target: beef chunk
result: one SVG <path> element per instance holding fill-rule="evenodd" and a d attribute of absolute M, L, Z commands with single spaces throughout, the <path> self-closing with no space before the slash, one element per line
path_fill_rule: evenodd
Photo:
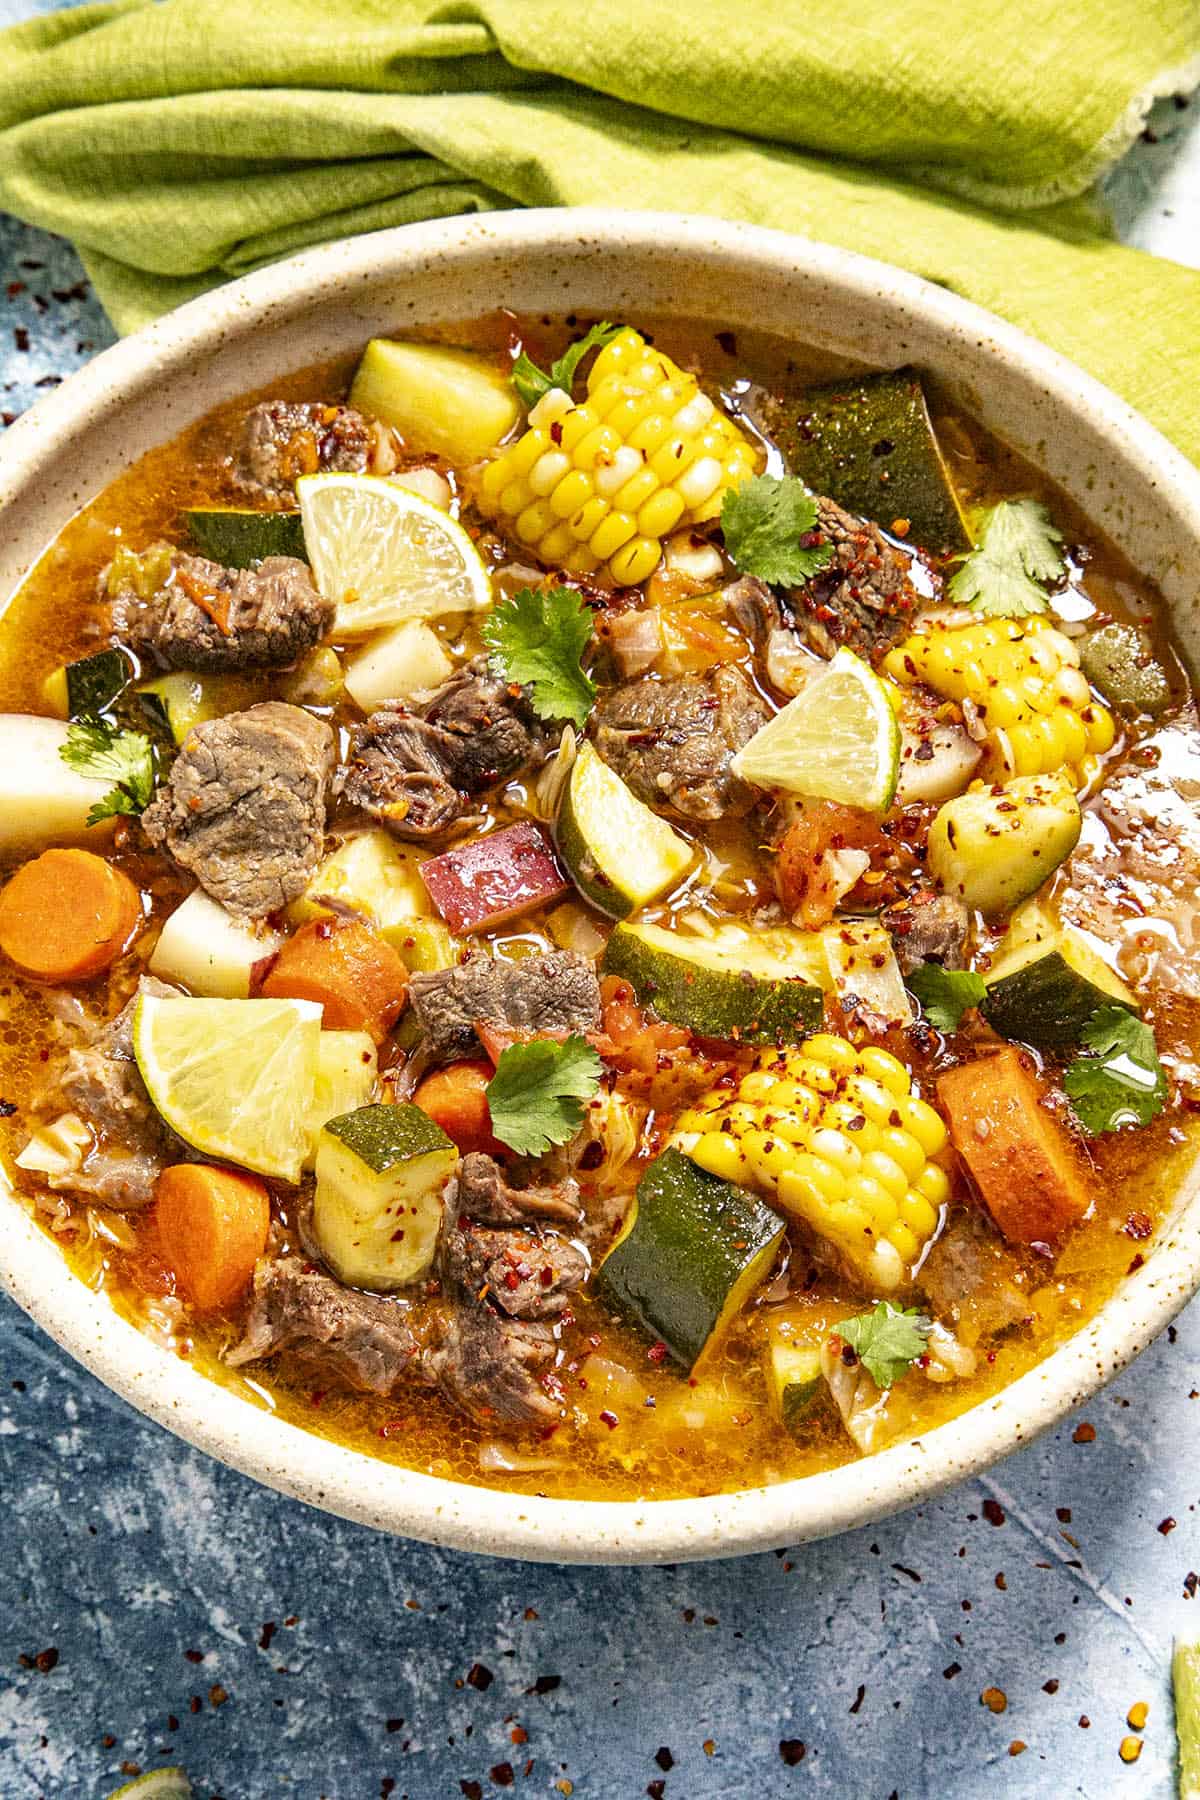
<path fill-rule="evenodd" d="M 764 642 L 772 631 L 780 629 L 789 623 L 779 600 L 769 587 L 757 577 L 743 576 L 722 591 L 725 609 L 750 640 L 756 643 Z"/>
<path fill-rule="evenodd" d="M 965 945 L 969 922 L 969 911 L 957 897 L 923 891 L 884 910 L 880 920 L 892 936 L 901 972 L 906 976 L 924 961 L 936 961 L 952 971 L 965 967 Z"/>
<path fill-rule="evenodd" d="M 168 780 L 141 818 L 147 838 L 193 874 L 212 897 L 235 913 L 259 917 L 281 908 L 300 895 L 314 872 L 323 849 L 327 785 L 334 761 L 334 735 L 326 724 L 298 708 L 278 702 L 269 702 L 198 725 L 189 735 Z"/>
<path fill-rule="evenodd" d="M 474 1028 L 476 1020 L 502 1025 L 516 1032 L 552 1031 L 584 1033 L 598 1028 L 600 1020 L 600 988 L 592 964 L 572 951 L 547 951 L 512 962 L 480 955 L 447 970 L 413 975 L 410 986 L 410 1002 L 432 1058 L 445 1061 L 480 1049 Z"/>
<path fill-rule="evenodd" d="M 433 696 L 418 715 L 396 706 L 374 713 L 359 736 L 342 782 L 342 797 L 378 820 L 398 837 L 426 841 L 444 834 L 463 814 L 467 800 L 542 758 L 547 741 L 520 690 L 490 674 L 486 657 L 474 660 Z"/>
<path fill-rule="evenodd" d="M 571 1292 L 588 1276 L 588 1260 L 574 1244 L 557 1233 L 493 1228 L 468 1221 L 448 1234 L 442 1253 L 442 1266 L 447 1278 L 466 1293 L 479 1295 L 485 1292 L 498 1309 L 511 1318 L 536 1319 L 560 1314 L 567 1306 Z"/>
<path fill-rule="evenodd" d="M 308 565 L 294 558 L 273 555 L 252 569 L 228 569 L 213 561 L 181 551 L 171 551 L 161 587 L 146 599 L 131 585 L 120 586 L 112 599 L 113 633 L 141 655 L 166 667 L 208 672 L 285 667 L 310 650 L 331 626 L 335 608 L 314 587 Z M 112 594 L 108 570 L 101 575 L 102 593 Z"/>
<path fill-rule="evenodd" d="M 101 1144 L 86 1158 L 81 1168 L 67 1177 L 51 1179 L 51 1185 L 86 1193 L 119 1210 L 134 1210 L 150 1203 L 158 1176 L 166 1162 L 188 1154 L 164 1125 L 149 1098 L 134 1058 L 131 1026 L 137 995 L 86 1044 L 71 1049 L 46 1098 L 57 1108 L 77 1113 L 101 1135 Z M 138 992 L 167 996 L 176 991 L 151 977 L 142 977 Z"/>
<path fill-rule="evenodd" d="M 755 802 L 754 791 L 730 775 L 730 759 L 768 719 L 768 711 L 738 667 L 721 665 L 703 676 L 691 675 L 661 682 L 647 676 L 616 688 L 602 699 L 595 712 L 595 744 L 602 757 L 647 805 L 668 805 L 687 818 L 704 821 L 745 814 Z"/>
<path fill-rule="evenodd" d="M 234 483 L 256 504 L 289 507 L 295 504 L 294 485 L 298 477 L 322 471 L 363 473 L 368 467 L 371 435 L 367 421 L 353 408 L 319 403 L 301 403 L 276 400 L 264 402 L 251 409 L 244 422 L 240 446 L 233 468 Z"/>
<path fill-rule="evenodd" d="M 407 1301 L 350 1290 L 294 1255 L 257 1265 L 254 1282 L 254 1296 L 243 1339 L 224 1358 L 234 1368 L 287 1350 L 312 1361 L 353 1388 L 380 1395 L 393 1393 L 419 1349 L 409 1322 Z"/>
<path fill-rule="evenodd" d="M 1016 1253 L 1000 1239 L 993 1226 L 976 1209 L 954 1213 L 922 1266 L 918 1281 L 940 1319 L 951 1324 L 964 1344 L 974 1345 L 983 1337 L 1009 1328 L 1030 1316 L 1028 1277 Z"/>
<path fill-rule="evenodd" d="M 450 1310 L 440 1342 L 424 1354 L 423 1367 L 445 1395 L 477 1422 L 524 1427 L 543 1426 L 557 1422 L 561 1412 L 541 1381 L 553 1365 L 557 1345 L 551 1327 L 541 1321 L 508 1319 L 485 1304 L 463 1304 Z"/>
<path fill-rule="evenodd" d="M 910 560 L 886 540 L 877 526 L 852 516 L 830 499 L 819 499 L 817 527 L 834 552 L 831 564 L 790 595 L 802 634 L 818 653 L 829 658 L 843 644 L 871 659 L 878 659 L 908 629 L 920 599 L 910 579 Z"/>
<path fill-rule="evenodd" d="M 505 1225 L 550 1222 L 576 1224 L 580 1218 L 577 1184 L 571 1179 L 556 1186 L 535 1186 L 520 1188 L 509 1185 L 495 1159 L 483 1152 L 473 1152 L 462 1159 L 457 1174 L 457 1188 L 446 1197 L 461 1216 L 490 1225 Z"/>

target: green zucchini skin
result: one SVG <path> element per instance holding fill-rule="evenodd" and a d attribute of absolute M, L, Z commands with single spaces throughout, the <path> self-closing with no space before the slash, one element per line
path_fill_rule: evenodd
<path fill-rule="evenodd" d="M 134 666 L 129 656 L 120 648 L 110 648 L 65 666 L 68 715 L 72 721 L 99 716 L 113 706 L 128 686 L 134 675 Z"/>
<path fill-rule="evenodd" d="M 727 970 L 710 969 L 644 941 L 634 926 L 619 925 L 610 937 L 602 962 L 603 971 L 628 979 L 641 1003 L 652 1005 L 660 1017 L 702 1036 L 754 1044 L 796 1042 L 820 1028 L 823 1019 L 824 991 L 800 977 L 773 979 L 731 967 Z"/>
<path fill-rule="evenodd" d="M 1142 713 L 1157 716 L 1170 704 L 1172 696 L 1168 673 L 1155 657 L 1149 637 L 1134 625 L 1114 622 L 1090 634 L 1081 647 L 1081 667 L 1088 680 L 1116 710 L 1126 715 Z"/>
<path fill-rule="evenodd" d="M 1048 1050 L 1064 1050 L 1078 1045 L 1084 1026 L 1099 1008 L 1113 1005 L 1136 1011 L 1113 993 L 1104 990 L 1073 968 L 1059 951 L 1051 950 L 990 985 L 980 1010 L 987 1022 L 1002 1036 Z"/>
<path fill-rule="evenodd" d="M 188 510 L 184 515 L 189 533 L 203 554 L 228 568 L 248 568 L 271 556 L 284 556 L 307 560 L 300 512 L 265 512 L 216 508 Z"/>
<path fill-rule="evenodd" d="M 830 497 L 849 510 L 889 528 L 898 517 L 909 520 L 909 541 L 937 554 L 959 554 L 972 549 L 972 539 L 931 422 L 921 377 L 912 367 L 809 389 L 800 416 L 777 434 L 790 468 L 816 493 Z"/>
<path fill-rule="evenodd" d="M 673 1360 L 690 1372 L 705 1352 L 718 1343 L 750 1291 L 767 1274 L 785 1230 L 784 1221 L 758 1197 L 702 1170 L 677 1150 L 670 1149 L 645 1171 L 639 1184 L 632 1223 L 602 1263 L 594 1282 L 599 1300 L 666 1345 Z"/>

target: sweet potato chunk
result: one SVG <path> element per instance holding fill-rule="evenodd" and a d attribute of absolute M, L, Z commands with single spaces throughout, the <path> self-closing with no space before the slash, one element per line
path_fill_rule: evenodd
<path fill-rule="evenodd" d="M 1087 1175 L 1067 1133 L 1047 1108 L 1028 1057 L 1011 1045 L 997 1053 L 950 1070 L 937 1080 L 937 1096 L 953 1142 L 1001 1234 L 1014 1243 L 1053 1245 L 1080 1221 L 1092 1203 Z"/>

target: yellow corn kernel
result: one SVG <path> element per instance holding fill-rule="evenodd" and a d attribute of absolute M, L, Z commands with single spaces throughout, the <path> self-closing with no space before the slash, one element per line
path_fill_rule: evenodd
<path fill-rule="evenodd" d="M 480 511 L 496 521 L 520 520 L 520 538 L 545 565 L 582 573 L 600 569 L 614 582 L 633 586 L 645 580 L 660 561 L 663 537 L 678 529 L 694 526 L 719 514 L 725 494 L 757 470 L 761 454 L 733 421 L 723 415 L 690 375 L 631 330 L 623 330 L 597 355 L 587 380 L 587 399 L 579 405 L 563 390 L 551 390 L 530 411 L 527 431 L 500 451 L 482 471 L 476 491 Z M 530 534 L 542 514 L 529 510 L 544 501 L 552 515 L 541 538 Z M 566 549 L 561 527 L 564 522 L 576 548 Z"/>
<path fill-rule="evenodd" d="M 1115 724 L 1109 711 L 1093 696 L 1079 668 L 1079 653 L 1073 642 L 1041 616 L 1023 620 L 1000 620 L 958 627 L 939 625 L 910 636 L 886 655 L 884 673 L 901 685 L 924 684 L 948 700 L 972 703 L 986 732 L 984 775 L 991 779 L 1068 770 L 1077 788 L 1091 779 L 1084 760 L 1105 754 L 1115 739 Z"/>
<path fill-rule="evenodd" d="M 555 526 L 556 521 L 549 505 L 545 500 L 535 500 L 518 515 L 514 527 L 516 534 L 523 542 L 533 544 L 543 539 Z"/>
<path fill-rule="evenodd" d="M 861 1050 L 834 1034 L 820 1033 L 796 1048 L 764 1051 L 732 1092 L 714 1089 L 680 1117 L 671 1142 L 709 1171 L 770 1196 L 834 1249 L 859 1281 L 877 1293 L 894 1293 L 911 1275 L 932 1238 L 949 1185 L 945 1172 L 928 1158 L 942 1149 L 947 1135 L 938 1114 L 916 1095 L 900 1061 L 875 1046 Z"/>

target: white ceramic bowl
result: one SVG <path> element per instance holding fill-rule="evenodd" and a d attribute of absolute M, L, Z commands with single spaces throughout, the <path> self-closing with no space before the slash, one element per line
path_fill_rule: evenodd
<path fill-rule="evenodd" d="M 387 332 L 479 315 L 501 305 L 527 312 L 579 311 L 617 318 L 671 312 L 734 329 L 762 326 L 884 368 L 910 362 L 935 372 L 975 415 L 1053 476 L 1163 590 L 1185 649 L 1200 652 L 1200 474 L 1128 407 L 1074 366 L 978 308 L 883 264 L 783 234 L 706 219 L 597 210 L 502 213 L 387 231 L 311 251 L 203 297 L 104 353 L 20 420 L 0 446 L 0 604 L 72 513 L 146 449 L 164 441 L 217 402 Z M 59 1253 L 8 1190 L 0 1191 L 1 1275 L 8 1293 L 70 1353 L 150 1417 L 246 1474 L 310 1503 L 392 1532 L 479 1551 L 547 1560 L 625 1562 L 709 1557 L 764 1549 L 832 1533 L 907 1506 L 990 1464 L 1061 1418 L 1142 1350 L 1200 1285 L 1200 1209 L 1191 1177 L 1150 1256 L 1084 1331 L 1001 1394 L 922 1437 L 828 1474 L 713 1498 L 656 1503 L 543 1501 L 425 1477 L 335 1446 L 254 1408 L 147 1340 L 69 1273 Z"/>

